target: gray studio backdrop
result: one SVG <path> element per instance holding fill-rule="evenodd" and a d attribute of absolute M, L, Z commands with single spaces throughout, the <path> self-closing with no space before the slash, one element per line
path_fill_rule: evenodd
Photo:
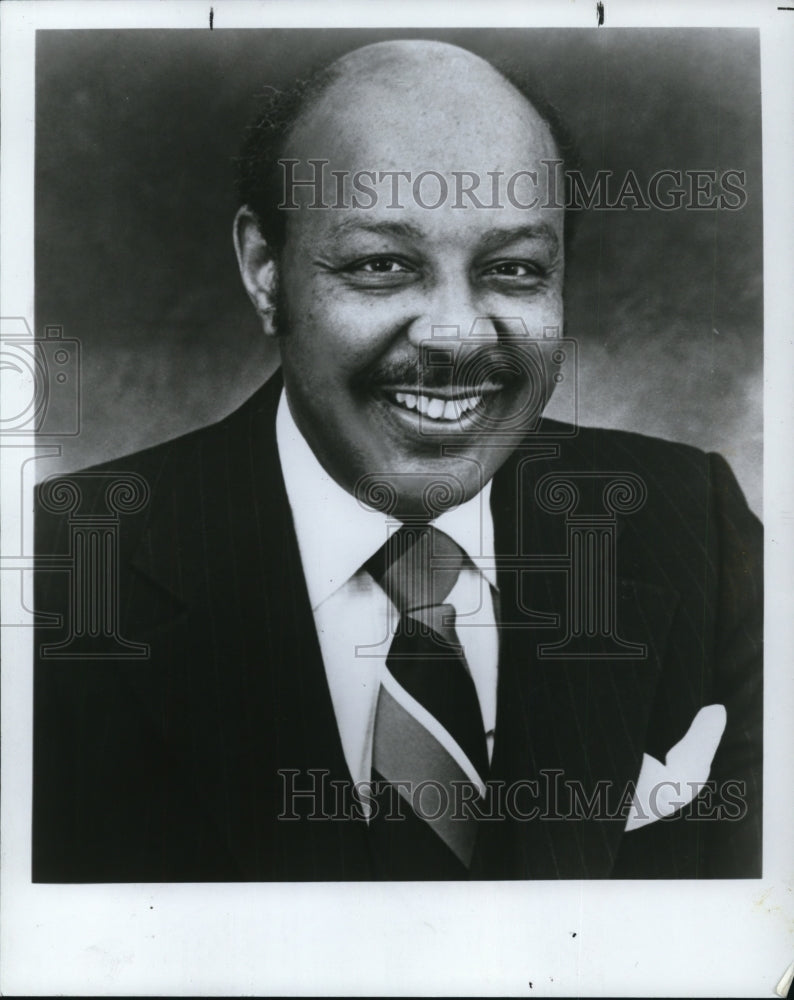
<path fill-rule="evenodd" d="M 759 50 L 757 32 L 747 30 L 495 30 L 44 31 L 37 38 L 36 158 L 36 329 L 55 323 L 82 345 L 82 431 L 64 444 L 60 460 L 40 464 L 45 472 L 71 470 L 164 440 L 226 415 L 261 383 L 276 363 L 239 282 L 231 241 L 233 162 L 243 128 L 256 106 L 256 94 L 360 45 L 395 36 L 445 39 L 484 55 L 526 65 L 579 141 L 586 177 L 603 168 L 647 178 L 657 170 L 745 170 L 747 203 L 740 211 L 596 211 L 582 217 L 567 268 L 566 334 L 579 342 L 578 394 L 580 423 L 631 429 L 720 451 L 731 462 L 752 505 L 760 514 L 762 443 L 762 218 Z"/>

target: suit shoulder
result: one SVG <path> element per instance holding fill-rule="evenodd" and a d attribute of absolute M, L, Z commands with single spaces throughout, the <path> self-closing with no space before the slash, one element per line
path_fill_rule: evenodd
<path fill-rule="evenodd" d="M 561 442 L 562 449 L 583 460 L 590 458 L 596 464 L 603 464 L 605 460 L 613 459 L 639 466 L 684 464 L 699 467 L 706 467 L 710 454 L 697 446 L 628 430 L 566 424 L 551 420 L 542 420 L 543 434 Z"/>
<path fill-rule="evenodd" d="M 750 514 L 744 495 L 728 462 L 719 454 L 688 444 L 626 430 L 594 427 L 575 427 L 553 421 L 542 421 L 543 434 L 559 446 L 560 471 L 608 474 L 630 473 L 640 478 L 656 502 L 683 511 L 707 513 L 712 504 L 732 510 L 743 510 Z"/>
<path fill-rule="evenodd" d="M 61 473 L 48 478 L 47 482 L 62 482 L 75 475 L 86 481 L 93 477 L 99 480 L 109 476 L 139 475 L 154 483 L 167 471 L 172 471 L 178 475 L 204 454 L 223 454 L 226 440 L 243 435 L 253 419 L 274 413 L 280 388 L 275 379 L 271 379 L 238 407 L 220 420 L 143 449 L 68 473 Z"/>

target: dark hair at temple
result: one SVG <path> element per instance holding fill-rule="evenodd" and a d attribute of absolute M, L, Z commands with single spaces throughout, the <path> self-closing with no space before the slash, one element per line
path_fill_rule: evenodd
<path fill-rule="evenodd" d="M 288 139 L 299 120 L 322 96 L 339 74 L 335 63 L 294 82 L 283 91 L 269 86 L 263 94 L 258 112 L 245 132 L 242 147 L 236 161 L 237 170 L 235 186 L 238 205 L 247 205 L 253 213 L 262 234 L 274 252 L 279 252 L 284 245 L 287 213 L 277 207 L 283 201 L 283 174 L 279 166 Z"/>
<path fill-rule="evenodd" d="M 285 240 L 287 212 L 278 208 L 283 199 L 283 172 L 279 165 L 289 137 L 302 116 L 309 111 L 343 70 L 336 62 L 295 81 L 285 89 L 265 88 L 258 113 L 246 130 L 241 150 L 236 162 L 236 194 L 239 205 L 247 205 L 254 215 L 262 235 L 276 254 L 281 251 Z M 579 158 L 574 141 L 556 109 L 539 91 L 521 66 L 513 62 L 499 61 L 492 64 L 525 98 L 536 110 L 548 127 L 566 171 L 579 168 Z M 565 244 L 569 243 L 577 213 L 565 210 Z"/>

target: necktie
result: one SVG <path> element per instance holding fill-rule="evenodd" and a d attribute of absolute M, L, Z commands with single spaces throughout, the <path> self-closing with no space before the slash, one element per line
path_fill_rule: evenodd
<path fill-rule="evenodd" d="M 484 795 L 488 766 L 487 748 L 478 697 L 455 628 L 455 608 L 446 601 L 466 560 L 463 552 L 451 538 L 437 529 L 423 524 L 402 526 L 368 563 L 366 567 L 388 595 L 400 615 L 378 697 L 373 742 L 373 780 L 387 790 L 376 798 L 380 816 L 371 824 L 381 846 L 381 867 L 393 875 L 408 877 L 462 877 L 472 862 L 478 824 L 470 804 Z M 395 791 L 410 808 L 397 811 L 409 822 L 397 818 Z"/>

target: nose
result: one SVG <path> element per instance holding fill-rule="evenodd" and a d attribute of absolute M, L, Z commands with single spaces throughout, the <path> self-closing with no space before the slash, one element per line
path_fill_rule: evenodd
<path fill-rule="evenodd" d="M 485 304 L 474 295 L 468 280 L 464 276 L 457 279 L 449 278 L 438 282 L 428 290 L 423 303 L 425 307 L 408 325 L 408 339 L 414 347 L 431 347 L 434 341 L 448 350 L 457 343 L 473 346 L 495 344 L 499 338 L 497 319 L 488 314 Z"/>

